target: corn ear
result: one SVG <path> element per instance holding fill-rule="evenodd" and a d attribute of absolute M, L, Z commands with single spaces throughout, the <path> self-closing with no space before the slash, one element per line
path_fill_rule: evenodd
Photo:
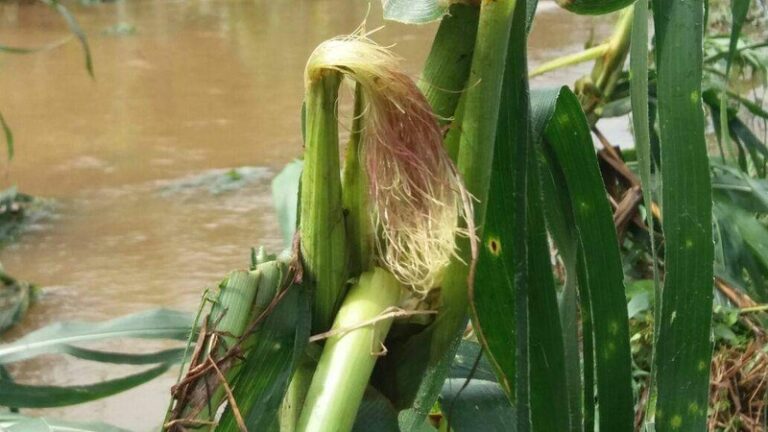
<path fill-rule="evenodd" d="M 338 306 L 347 276 L 347 258 L 346 237 L 342 205 L 337 114 L 336 100 L 342 77 L 341 73 L 333 70 L 319 70 L 307 77 L 305 159 L 301 183 L 300 214 L 300 227 L 301 255 L 304 268 L 304 281 L 313 292 L 313 332 L 326 331 L 332 322 L 334 314 Z"/>

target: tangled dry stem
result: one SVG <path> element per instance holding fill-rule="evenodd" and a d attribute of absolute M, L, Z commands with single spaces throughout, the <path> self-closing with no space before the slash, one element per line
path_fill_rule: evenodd
<path fill-rule="evenodd" d="M 472 200 L 464 187 L 457 170 L 444 148 L 442 130 L 428 102 L 408 76 L 399 70 L 398 59 L 385 48 L 375 44 L 360 34 L 325 41 L 310 56 L 305 75 L 306 86 L 311 86 L 323 70 L 338 70 L 360 85 L 365 105 L 360 156 L 366 166 L 370 200 L 373 204 L 372 223 L 378 235 L 376 240 L 377 258 L 402 283 L 421 295 L 439 285 L 442 273 L 456 250 L 455 235 L 462 233 L 468 235 L 472 230 L 461 230 L 460 226 L 472 226 Z"/>
<path fill-rule="evenodd" d="M 768 357 L 766 341 L 763 337 L 751 341 L 746 348 L 723 347 L 714 354 L 712 365 L 712 373 L 710 385 L 710 414 L 708 427 L 709 431 L 739 431 L 762 432 L 766 431 L 766 411 L 768 404 Z"/>

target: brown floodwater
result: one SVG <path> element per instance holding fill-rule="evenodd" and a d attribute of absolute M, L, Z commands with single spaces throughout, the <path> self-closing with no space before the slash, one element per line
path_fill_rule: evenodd
<path fill-rule="evenodd" d="M 367 2 L 359 0 L 126 0 L 72 9 L 90 37 L 96 79 L 87 76 L 80 48 L 74 40 L 55 50 L 23 56 L 0 55 L 0 109 L 16 135 L 16 157 L 2 168 L 1 183 L 54 201 L 52 215 L 30 227 L 17 242 L 0 251 L 0 260 L 8 272 L 45 288 L 23 324 L 7 335 L 7 340 L 54 321 L 74 319 L 102 320 L 159 306 L 194 311 L 204 288 L 214 284 L 230 270 L 248 266 L 250 247 L 262 245 L 274 252 L 283 247 L 271 203 L 270 181 L 284 164 L 301 155 L 299 110 L 302 100 L 304 63 L 314 47 L 324 39 L 353 31 L 366 16 Z M 160 424 L 175 371 L 159 379 L 113 398 L 63 409 L 28 412 L 62 418 L 106 421 L 133 430 L 150 430 Z M 551 2 L 542 1 L 530 43 L 531 66 L 580 49 L 591 36 L 600 39 L 610 33 L 611 19 L 597 20 L 565 14 Z M 58 16 L 43 6 L 0 2 L 0 44 L 31 47 L 68 37 L 66 26 Z M 54 357 L 26 362 L 12 368 L 19 382 L 65 385 L 86 383 L 135 371 Z M 389 23 L 373 37 L 403 56 L 405 69 L 416 78 L 437 26 L 411 26 Z M 533 80 L 534 86 L 570 84 L 591 67 L 585 64 Z M 608 133 L 626 138 L 626 119 L 608 124 Z M 381 25 L 381 12 L 375 3 L 368 19 L 368 29 Z M 127 351 L 136 347 L 133 341 L 109 346 Z M 235 167 L 239 172 L 234 178 L 226 174 Z"/>

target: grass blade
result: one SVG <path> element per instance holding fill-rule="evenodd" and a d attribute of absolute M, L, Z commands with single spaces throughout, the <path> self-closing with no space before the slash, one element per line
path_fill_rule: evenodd
<path fill-rule="evenodd" d="M 666 272 L 661 301 L 661 314 L 655 356 L 658 391 L 656 431 L 700 431 L 705 429 L 706 422 L 711 351 L 710 328 L 712 308 L 713 247 L 711 186 L 701 97 L 702 67 L 702 42 L 704 26 L 704 0 L 654 0 L 654 15 L 656 35 L 657 92 L 661 147 L 663 229 L 665 238 L 665 262 Z"/>

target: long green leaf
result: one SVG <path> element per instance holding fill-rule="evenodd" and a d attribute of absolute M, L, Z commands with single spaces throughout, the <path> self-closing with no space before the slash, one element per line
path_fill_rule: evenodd
<path fill-rule="evenodd" d="M 41 1 L 55 10 L 61 15 L 67 24 L 70 30 L 80 42 L 84 55 L 86 69 L 91 78 L 95 78 L 92 56 L 87 37 L 76 18 L 72 14 L 59 0 L 41 0 Z"/>
<path fill-rule="evenodd" d="M 602 15 L 617 11 L 630 5 L 636 0 L 556 0 L 561 7 L 573 13 L 585 15 Z"/>
<path fill-rule="evenodd" d="M 732 17 L 731 32 L 729 40 L 729 47 L 727 59 L 726 73 L 726 77 L 728 76 L 735 56 L 737 51 L 738 42 L 741 35 L 743 26 L 748 14 L 751 2 L 751 0 L 731 0 L 731 13 Z"/>
<path fill-rule="evenodd" d="M 0 430 L 11 432 L 128 432 L 127 430 L 103 423 L 93 422 L 76 422 L 53 419 L 45 417 L 28 417 L 23 415 L 17 414 L 0 413 Z"/>
<path fill-rule="evenodd" d="M 530 111 L 528 96 L 526 49 L 527 37 L 525 24 L 526 14 L 526 2 L 520 2 L 515 9 L 515 16 L 509 41 L 495 145 L 487 214 L 480 246 L 475 284 L 483 289 L 474 290 L 471 298 L 474 323 L 479 338 L 496 370 L 502 387 L 510 399 L 521 408 L 520 420 L 527 422 L 528 386 L 527 347 L 528 343 L 527 282 L 527 261 L 526 236 L 528 141 L 528 126 Z"/>
<path fill-rule="evenodd" d="M 192 315 L 185 313 L 163 309 L 151 310 L 100 323 L 73 321 L 54 324 L 31 333 L 11 343 L 0 345 L 0 364 L 5 364 L 31 358 L 43 354 L 66 352 L 71 344 L 116 338 L 125 338 L 168 339 L 185 340 L 192 329 Z"/>
<path fill-rule="evenodd" d="M 582 403 L 583 394 L 579 332 L 579 273 L 583 273 L 579 260 L 578 241 L 567 190 L 556 186 L 565 184 L 562 173 L 550 171 L 543 160 L 540 167 L 541 188 L 543 200 L 543 208 L 548 230 L 562 260 L 566 273 L 559 306 L 563 343 L 570 417 L 570 431 L 583 431 L 583 419 L 582 406 L 586 407 L 585 412 L 593 412 L 594 398 L 590 396 L 586 403 Z M 591 329 L 588 318 L 585 322 L 584 339 L 585 356 L 591 352 Z M 585 376 L 593 370 L 593 363 L 585 361 Z M 543 158 L 542 152 L 537 152 L 536 157 Z M 544 131 L 537 131 L 537 136 L 541 135 Z M 589 314 L 583 314 L 587 319 Z"/>
<path fill-rule="evenodd" d="M 14 136 L 12 130 L 1 113 L 0 114 L 0 127 L 2 127 L 3 132 L 5 139 L 6 144 L 7 156 L 8 160 L 12 159 L 14 155 Z"/>
<path fill-rule="evenodd" d="M 479 14 L 479 8 L 463 4 L 455 4 L 451 6 L 450 13 L 442 19 L 419 81 L 418 86 L 429 102 L 436 116 L 445 123 L 453 118 L 461 95 L 466 85 L 471 64 L 477 30 Z"/>
<path fill-rule="evenodd" d="M 175 348 L 143 354 L 137 354 L 113 352 L 93 350 L 68 345 L 58 352 L 67 354 L 80 359 L 103 363 L 135 365 L 146 365 L 162 363 L 175 363 L 181 360 L 185 352 L 185 348 Z"/>
<path fill-rule="evenodd" d="M 649 228 L 652 252 L 655 256 L 654 218 L 650 210 L 653 202 L 651 176 L 652 157 L 651 152 L 648 98 L 648 0 L 638 0 L 634 7 L 634 19 L 632 27 L 632 35 L 630 51 L 630 94 L 632 109 L 633 128 L 643 194 L 643 198 L 647 211 L 647 223 Z M 654 263 L 654 272 L 656 272 L 656 267 Z"/>
<path fill-rule="evenodd" d="M 562 173 L 569 196 L 585 273 L 579 278 L 583 296 L 588 297 L 593 329 L 600 426 L 601 430 L 621 431 L 633 429 L 633 403 L 631 387 L 631 364 L 626 306 L 624 293 L 622 268 L 611 210 L 608 202 L 592 144 L 589 127 L 576 97 L 569 89 L 564 88 L 554 90 L 535 92 L 532 97 L 534 131 L 541 127 L 542 121 L 546 126 L 544 134 L 545 152 L 549 154 L 550 169 Z"/>
<path fill-rule="evenodd" d="M 569 381 L 566 376 L 565 349 L 551 265 L 547 235 L 542 206 L 537 161 L 532 154 L 529 167 L 530 172 L 528 184 L 528 222 L 526 239 L 528 244 L 528 297 L 530 345 L 529 349 L 531 430 L 536 431 L 551 430 L 566 431 L 571 429 L 570 423 L 572 416 L 568 388 Z M 563 415 L 551 415 L 553 411 Z"/>
<path fill-rule="evenodd" d="M 0 406 L 12 406 L 18 408 L 42 408 L 59 407 L 83 403 L 110 396 L 130 389 L 145 383 L 159 376 L 170 368 L 171 364 L 167 363 L 142 372 L 119 378 L 105 381 L 94 384 L 62 387 L 54 386 L 41 386 L 27 385 L 6 381 L 0 382 Z"/>
<path fill-rule="evenodd" d="M 661 316 L 655 356 L 658 390 L 656 431 L 700 431 L 705 429 L 706 422 L 711 352 L 710 329 L 712 306 L 713 245 L 711 188 L 701 96 L 702 68 L 702 42 L 704 26 L 704 0 L 654 0 L 654 16 L 656 35 L 657 92 L 661 147 L 663 231 L 665 238 L 665 277 L 661 301 Z"/>

